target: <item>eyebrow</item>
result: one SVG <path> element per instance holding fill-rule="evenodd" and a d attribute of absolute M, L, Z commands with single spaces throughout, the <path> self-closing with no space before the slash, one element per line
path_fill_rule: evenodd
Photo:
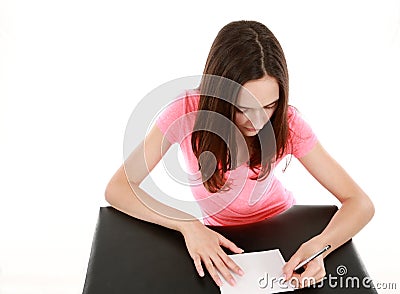
<path fill-rule="evenodd" d="M 277 101 L 278 103 L 279 98 L 269 104 L 264 106 L 263 107 L 263 108 L 268 107 L 276 103 Z M 238 108 L 247 109 L 253 109 L 255 108 L 246 107 L 237 105 Z"/>

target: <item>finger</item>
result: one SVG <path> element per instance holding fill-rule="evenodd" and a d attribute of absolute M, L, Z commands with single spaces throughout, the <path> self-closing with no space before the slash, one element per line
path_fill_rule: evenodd
<path fill-rule="evenodd" d="M 296 289 L 300 287 L 300 275 L 299 275 L 295 273 L 294 273 L 289 280 L 288 278 L 287 281 L 290 285 Z"/>
<path fill-rule="evenodd" d="M 291 285 L 297 288 L 301 288 L 308 287 L 312 285 L 317 283 L 323 279 L 325 275 L 320 273 L 314 276 L 308 275 L 304 275 L 304 273 L 300 275 L 298 274 L 293 274 L 292 278 L 290 280 Z"/>
<path fill-rule="evenodd" d="M 299 265 L 302 260 L 302 258 L 296 255 L 293 255 L 288 262 L 284 265 L 283 269 L 282 269 L 286 280 L 289 280 L 294 274 L 294 270 L 297 265 Z"/>
<path fill-rule="evenodd" d="M 311 286 L 311 285 L 316 283 L 316 281 L 315 277 L 311 276 L 306 276 L 301 275 L 301 277 L 299 281 L 300 281 L 300 288 L 303 288 Z"/>
<path fill-rule="evenodd" d="M 221 274 L 228 283 L 233 286 L 237 283 L 236 282 L 230 271 L 228 269 L 223 261 L 220 257 L 221 256 L 217 256 L 213 258 L 213 262 L 215 267 Z"/>
<path fill-rule="evenodd" d="M 323 279 L 318 277 L 319 278 L 314 277 L 304 276 L 299 279 L 299 288 L 303 288 L 308 287 L 317 283 L 321 280 Z"/>
<path fill-rule="evenodd" d="M 212 278 L 219 287 L 223 286 L 222 285 L 222 281 L 219 276 L 214 266 L 213 262 L 209 259 L 205 261 L 204 262 L 205 266 L 207 269 Z"/>
<path fill-rule="evenodd" d="M 314 260 L 307 264 L 305 271 L 300 275 L 300 280 L 303 287 L 308 287 L 313 284 L 317 283 L 322 278 L 325 276 L 325 268 L 316 260 Z"/>
<path fill-rule="evenodd" d="M 320 277 L 321 276 L 315 277 L 310 277 L 304 276 L 294 273 L 289 282 L 290 285 L 295 288 L 301 288 L 308 287 L 321 281 L 324 279 L 324 276 Z"/>
<path fill-rule="evenodd" d="M 317 284 L 324 280 L 326 275 L 324 274 L 323 276 L 317 279 L 316 280 L 316 284 Z"/>
<path fill-rule="evenodd" d="M 316 284 L 322 280 L 323 278 L 316 279 L 315 277 L 310 278 L 306 277 L 300 280 L 300 287 L 298 288 L 306 288 Z"/>
<path fill-rule="evenodd" d="M 204 277 L 204 271 L 201 263 L 201 259 L 199 255 L 197 255 L 193 258 L 195 266 L 195 267 L 198 273 L 201 277 Z"/>
<path fill-rule="evenodd" d="M 306 265 L 305 270 L 301 275 L 301 277 L 313 277 L 317 275 L 317 274 L 323 270 L 323 268 L 317 263 L 316 263 L 311 262 Z"/>
<path fill-rule="evenodd" d="M 218 253 L 219 256 L 223 261 L 228 268 L 234 272 L 241 276 L 245 275 L 243 271 L 230 257 L 221 249 Z"/>
<path fill-rule="evenodd" d="M 315 279 L 316 278 L 308 276 L 301 274 L 302 275 L 294 273 L 291 278 L 290 281 L 290 283 L 293 287 L 298 288 L 302 288 L 307 287 L 312 284 L 314 283 Z"/>
<path fill-rule="evenodd" d="M 237 253 L 243 253 L 244 251 L 244 250 L 238 247 L 232 242 L 221 235 L 219 235 L 219 245 L 221 245 L 231 250 L 232 252 Z"/>

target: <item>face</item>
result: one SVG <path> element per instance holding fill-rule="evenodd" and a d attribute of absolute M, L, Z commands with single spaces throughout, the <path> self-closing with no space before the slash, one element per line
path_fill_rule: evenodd
<path fill-rule="evenodd" d="M 279 95 L 279 86 L 275 78 L 266 75 L 265 77 L 257 80 L 252 80 L 244 84 L 238 95 L 237 107 L 238 111 L 236 111 L 234 118 L 235 118 L 234 122 L 244 136 L 255 136 L 263 127 L 268 121 L 277 107 Z"/>

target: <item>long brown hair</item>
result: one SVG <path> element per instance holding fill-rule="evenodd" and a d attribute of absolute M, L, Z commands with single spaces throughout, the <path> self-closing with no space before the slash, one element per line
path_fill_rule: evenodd
<path fill-rule="evenodd" d="M 253 180 L 266 178 L 271 170 L 271 165 L 278 159 L 284 155 L 287 147 L 288 135 L 287 109 L 288 105 L 288 72 L 284 53 L 278 41 L 272 32 L 264 25 L 255 21 L 243 21 L 230 22 L 220 30 L 211 46 L 199 88 L 200 96 L 198 111 L 191 139 L 192 149 L 198 160 L 199 168 L 201 172 L 204 186 L 212 193 L 229 188 L 229 183 L 226 183 L 226 172 L 236 168 L 237 149 L 235 144 L 234 127 L 226 118 L 232 122 L 237 109 L 236 105 L 240 86 L 251 80 L 260 79 L 266 75 L 275 78 L 279 86 L 279 98 L 277 107 L 268 122 L 252 142 L 249 166 L 257 176 Z M 225 140 L 221 139 L 221 133 L 217 134 L 213 131 L 216 127 L 223 132 L 222 136 Z M 222 81 L 229 80 L 236 82 L 228 85 Z M 223 77 L 224 79 L 217 82 L 214 77 Z M 212 111 L 221 114 L 221 116 L 212 115 Z M 208 155 L 215 156 L 215 160 L 211 160 Z M 235 84 L 239 85 L 239 87 L 231 86 Z"/>

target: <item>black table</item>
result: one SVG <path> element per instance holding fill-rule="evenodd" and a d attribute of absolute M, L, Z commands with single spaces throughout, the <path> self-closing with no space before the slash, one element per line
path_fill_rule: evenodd
<path fill-rule="evenodd" d="M 202 278 L 199 277 L 186 248 L 183 237 L 179 232 L 133 218 L 111 207 L 101 207 L 92 246 L 83 293 L 85 294 L 166 293 L 194 294 L 199 293 L 221 293 L 209 274 Z M 247 225 L 220 227 L 209 227 L 225 236 L 247 252 L 260 251 L 279 248 L 285 260 L 288 260 L 301 244 L 322 231 L 337 210 L 337 206 L 296 205 L 283 213 L 263 221 Z M 351 240 L 327 256 L 325 262 L 327 277 L 324 281 L 316 286 L 287 293 L 377 293 L 359 256 Z"/>

